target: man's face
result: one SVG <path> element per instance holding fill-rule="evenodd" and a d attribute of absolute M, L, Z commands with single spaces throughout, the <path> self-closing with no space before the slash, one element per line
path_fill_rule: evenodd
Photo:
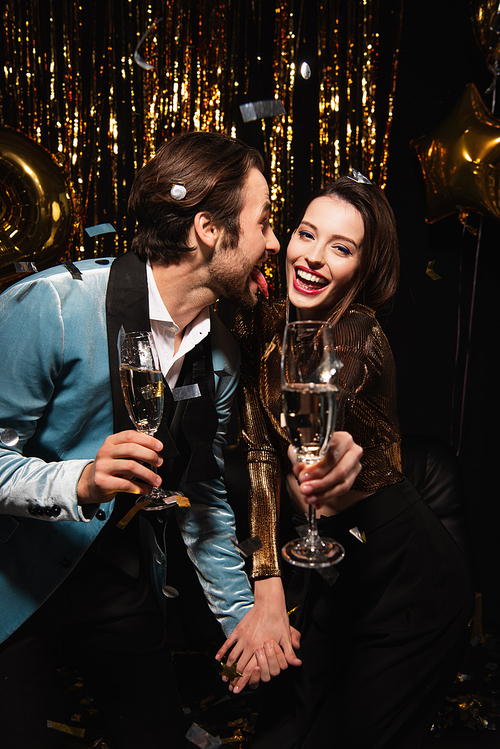
<path fill-rule="evenodd" d="M 270 215 L 271 207 L 267 182 L 261 172 L 253 167 L 249 172 L 242 190 L 242 209 L 240 215 L 240 233 L 237 246 L 227 248 L 217 247 L 210 262 L 210 271 L 212 280 L 217 289 L 217 294 L 223 296 L 229 301 L 242 308 L 252 308 L 257 302 L 257 293 L 259 289 L 267 296 L 267 285 L 259 268 L 267 259 L 269 255 L 279 252 L 279 243 L 270 225 Z"/>

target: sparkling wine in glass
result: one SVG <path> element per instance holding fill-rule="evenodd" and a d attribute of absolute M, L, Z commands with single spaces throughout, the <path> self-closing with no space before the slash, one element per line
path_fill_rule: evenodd
<path fill-rule="evenodd" d="M 164 383 L 157 352 L 151 331 L 141 331 L 124 334 L 119 344 L 119 363 L 121 384 L 126 406 L 130 417 L 137 430 L 148 435 L 154 435 L 160 425 L 164 406 Z M 173 502 L 171 498 L 176 496 L 177 492 L 167 491 L 155 486 L 149 495 L 142 496 L 136 501 L 143 504 L 146 499 L 150 501 L 142 509 L 149 510 L 161 510 Z M 155 467 L 151 467 L 153 472 L 157 473 Z"/>
<path fill-rule="evenodd" d="M 299 321 L 286 324 L 282 358 L 282 394 L 285 423 L 292 445 L 296 450 L 299 462 L 311 465 L 319 461 L 327 451 L 335 426 L 338 385 L 338 370 L 342 366 L 335 353 L 333 328 L 330 324 L 319 321 Z M 304 537 L 287 543 L 282 550 L 283 557 L 292 565 L 310 568 L 324 568 L 338 563 L 344 556 L 344 548 L 333 539 L 322 537 L 318 534 L 315 508 L 309 504 L 308 517 L 308 530 Z"/>

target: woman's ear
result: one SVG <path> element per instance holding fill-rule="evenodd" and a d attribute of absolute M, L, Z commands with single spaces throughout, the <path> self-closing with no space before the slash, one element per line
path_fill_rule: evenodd
<path fill-rule="evenodd" d="M 193 225 L 197 238 L 204 244 L 210 247 L 214 247 L 220 235 L 220 230 L 215 225 L 210 214 L 206 212 L 200 212 L 195 215 Z"/>

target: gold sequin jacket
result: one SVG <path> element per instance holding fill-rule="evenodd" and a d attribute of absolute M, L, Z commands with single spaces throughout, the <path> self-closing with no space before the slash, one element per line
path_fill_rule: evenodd
<path fill-rule="evenodd" d="M 238 311 L 233 326 L 233 332 L 241 347 L 241 380 L 240 415 L 250 487 L 249 505 L 251 534 L 260 536 L 263 547 L 253 555 L 253 578 L 279 576 L 280 570 L 277 533 L 279 512 L 281 478 L 291 469 L 287 454 L 289 441 L 285 428 L 281 426 L 280 363 L 287 302 L 262 300 L 253 311 Z M 372 492 L 403 480 L 404 476 L 401 469 L 400 438 L 396 407 L 396 377 L 394 359 L 389 345 L 372 309 L 354 303 L 335 327 L 336 352 L 344 366 L 340 369 L 337 428 L 350 432 L 355 442 L 363 447 L 362 469 L 352 488 L 364 492 Z"/>

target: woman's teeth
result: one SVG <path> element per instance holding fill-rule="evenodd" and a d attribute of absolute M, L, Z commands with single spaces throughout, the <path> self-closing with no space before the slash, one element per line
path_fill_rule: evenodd
<path fill-rule="evenodd" d="M 304 283 L 304 285 L 311 285 L 316 288 L 326 286 L 328 282 L 324 279 L 316 275 L 303 270 L 299 268 L 296 271 L 296 276 L 298 280 Z"/>

